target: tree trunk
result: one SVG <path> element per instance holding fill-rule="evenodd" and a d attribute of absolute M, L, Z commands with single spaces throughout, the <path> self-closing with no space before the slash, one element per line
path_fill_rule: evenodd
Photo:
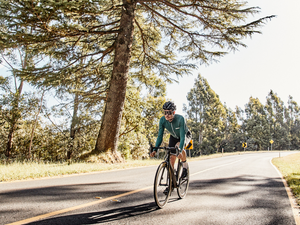
<path fill-rule="evenodd" d="M 16 125 L 14 124 L 12 124 L 12 126 L 9 132 L 7 145 L 5 155 L 7 158 L 10 158 L 11 154 L 12 146 L 12 142 L 13 136 L 15 129 Z"/>
<path fill-rule="evenodd" d="M 74 100 L 73 113 L 72 120 L 70 130 L 70 136 L 72 140 L 68 151 L 67 152 L 67 159 L 71 159 L 73 151 L 73 147 L 74 145 L 73 140 L 75 139 L 75 135 L 76 131 L 75 127 L 78 122 L 77 115 L 79 107 L 79 95 L 76 91 Z"/>
<path fill-rule="evenodd" d="M 110 85 L 107 95 L 105 110 L 103 116 L 100 130 L 95 148 L 90 154 L 98 154 L 104 152 L 110 152 L 115 156 L 117 152 L 117 145 L 119 136 L 119 132 L 122 116 L 126 94 L 126 90 L 128 77 L 129 67 L 131 55 L 131 50 L 133 38 L 134 22 L 134 15 L 136 7 L 136 2 L 128 0 L 123 0 L 123 6 L 120 25 L 120 31 L 116 40 L 115 56 L 113 64 L 113 69 L 111 78 Z"/>
<path fill-rule="evenodd" d="M 19 103 L 23 87 L 24 83 L 24 81 L 21 77 L 20 82 L 20 84 L 17 90 L 17 83 L 15 74 L 13 73 L 15 80 L 16 93 L 11 112 L 13 114 L 12 117 L 11 127 L 8 136 L 8 140 L 5 154 L 7 158 L 10 158 L 12 149 L 12 145 L 14 133 L 17 128 L 17 123 L 20 118 L 19 105 Z M 24 59 L 23 61 L 22 59 L 22 55 L 20 54 L 22 69 L 25 69 L 27 66 L 27 56 L 28 58 L 27 50 Z M 8 63 L 13 71 L 14 71 L 14 68 Z"/>
<path fill-rule="evenodd" d="M 43 103 L 43 99 L 45 91 L 46 90 L 43 90 L 40 102 L 40 106 L 38 111 L 36 115 L 35 121 L 33 126 L 30 139 L 30 143 L 28 153 L 28 159 L 31 159 L 31 151 L 33 138 L 35 129 L 38 119 L 39 114 L 42 108 Z"/>
<path fill-rule="evenodd" d="M 198 139 L 200 146 L 202 144 L 203 136 L 203 132 L 201 127 L 200 126 L 199 133 L 199 141 Z"/>
<path fill-rule="evenodd" d="M 14 133 L 17 127 L 17 122 L 20 118 L 19 111 L 19 103 L 22 91 L 24 81 L 21 78 L 21 81 L 14 100 L 13 107 L 11 111 L 12 115 L 12 121 L 10 131 L 9 129 L 8 140 L 5 155 L 8 158 L 10 158 L 12 149 L 12 145 Z"/>

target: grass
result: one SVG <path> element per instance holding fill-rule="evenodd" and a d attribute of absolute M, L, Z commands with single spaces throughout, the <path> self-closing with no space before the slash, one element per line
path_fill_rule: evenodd
<path fill-rule="evenodd" d="M 63 163 L 49 163 L 27 162 L 23 163 L 19 162 L 15 162 L 10 164 L 0 165 L 0 182 L 7 182 L 11 181 L 33 179 L 38 178 L 60 176 L 65 175 L 85 173 L 92 172 L 101 171 L 105 171 L 145 166 L 157 165 L 161 161 L 157 160 L 129 160 L 125 163 L 118 163 L 114 164 L 102 163 L 83 163 L 85 162 L 78 163 L 74 163 L 68 164 L 67 162 Z"/>
<path fill-rule="evenodd" d="M 4 164 L 0 164 L 0 182 L 7 182 L 19 180 L 23 180 L 41 178 L 67 175 L 84 173 L 105 171 L 123 169 L 146 166 L 157 165 L 163 160 L 159 159 L 148 159 L 146 160 L 128 160 L 123 163 L 102 163 L 96 160 L 92 160 L 92 162 L 81 162 L 68 164 L 67 162 L 62 163 L 58 163 L 20 162 L 15 162 Z M 189 161 L 193 161 L 218 157 L 222 157 L 221 153 L 216 154 L 204 156 L 193 158 L 189 158 Z M 223 153 L 226 155 L 240 154 L 242 153 L 236 152 L 234 153 Z"/>
<path fill-rule="evenodd" d="M 290 187 L 297 202 L 299 206 L 300 204 L 300 153 L 296 153 L 284 157 L 276 158 L 273 159 L 272 162 L 278 169 L 281 173 L 286 181 L 287 181 L 288 186 Z"/>

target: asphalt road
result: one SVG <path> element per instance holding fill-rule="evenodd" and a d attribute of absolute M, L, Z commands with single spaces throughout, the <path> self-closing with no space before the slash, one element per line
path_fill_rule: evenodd
<path fill-rule="evenodd" d="M 157 209 L 153 197 L 153 182 L 157 166 L 115 171 L 86 174 L 63 177 L 6 183 L 0 183 L 0 224 L 37 224 L 41 225 L 56 224 L 136 224 L 183 224 L 220 225 L 229 224 L 274 225 L 278 224 L 287 225 L 294 225 L 295 221 L 288 196 L 280 176 L 270 162 L 273 157 L 278 157 L 278 153 L 273 152 L 269 153 L 245 154 L 205 160 L 189 162 L 191 178 L 188 194 L 185 199 L 179 200 L 175 190 L 168 203 L 164 209 Z M 292 153 L 281 153 L 282 156 Z"/>

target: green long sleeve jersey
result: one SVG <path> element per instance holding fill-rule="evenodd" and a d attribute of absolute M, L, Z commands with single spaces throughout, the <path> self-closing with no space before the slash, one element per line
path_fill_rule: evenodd
<path fill-rule="evenodd" d="M 185 139 L 185 135 L 187 132 L 187 128 L 184 117 L 180 115 L 176 114 L 175 115 L 172 121 L 170 122 L 166 120 L 164 116 L 162 117 L 161 118 L 159 124 L 159 129 L 158 136 L 156 142 L 155 147 L 159 147 L 161 144 L 163 139 L 164 129 L 166 128 L 174 138 L 180 139 L 180 143 L 179 147 L 181 151 L 183 150 Z"/>

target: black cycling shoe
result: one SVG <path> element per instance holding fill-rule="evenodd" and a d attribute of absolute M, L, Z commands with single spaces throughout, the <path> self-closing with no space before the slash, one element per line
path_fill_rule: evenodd
<path fill-rule="evenodd" d="M 182 179 L 186 177 L 187 177 L 187 168 L 183 168 L 183 170 L 181 176 Z"/>
<path fill-rule="evenodd" d="M 166 195 L 168 195 L 169 189 L 168 187 L 162 192 Z"/>

